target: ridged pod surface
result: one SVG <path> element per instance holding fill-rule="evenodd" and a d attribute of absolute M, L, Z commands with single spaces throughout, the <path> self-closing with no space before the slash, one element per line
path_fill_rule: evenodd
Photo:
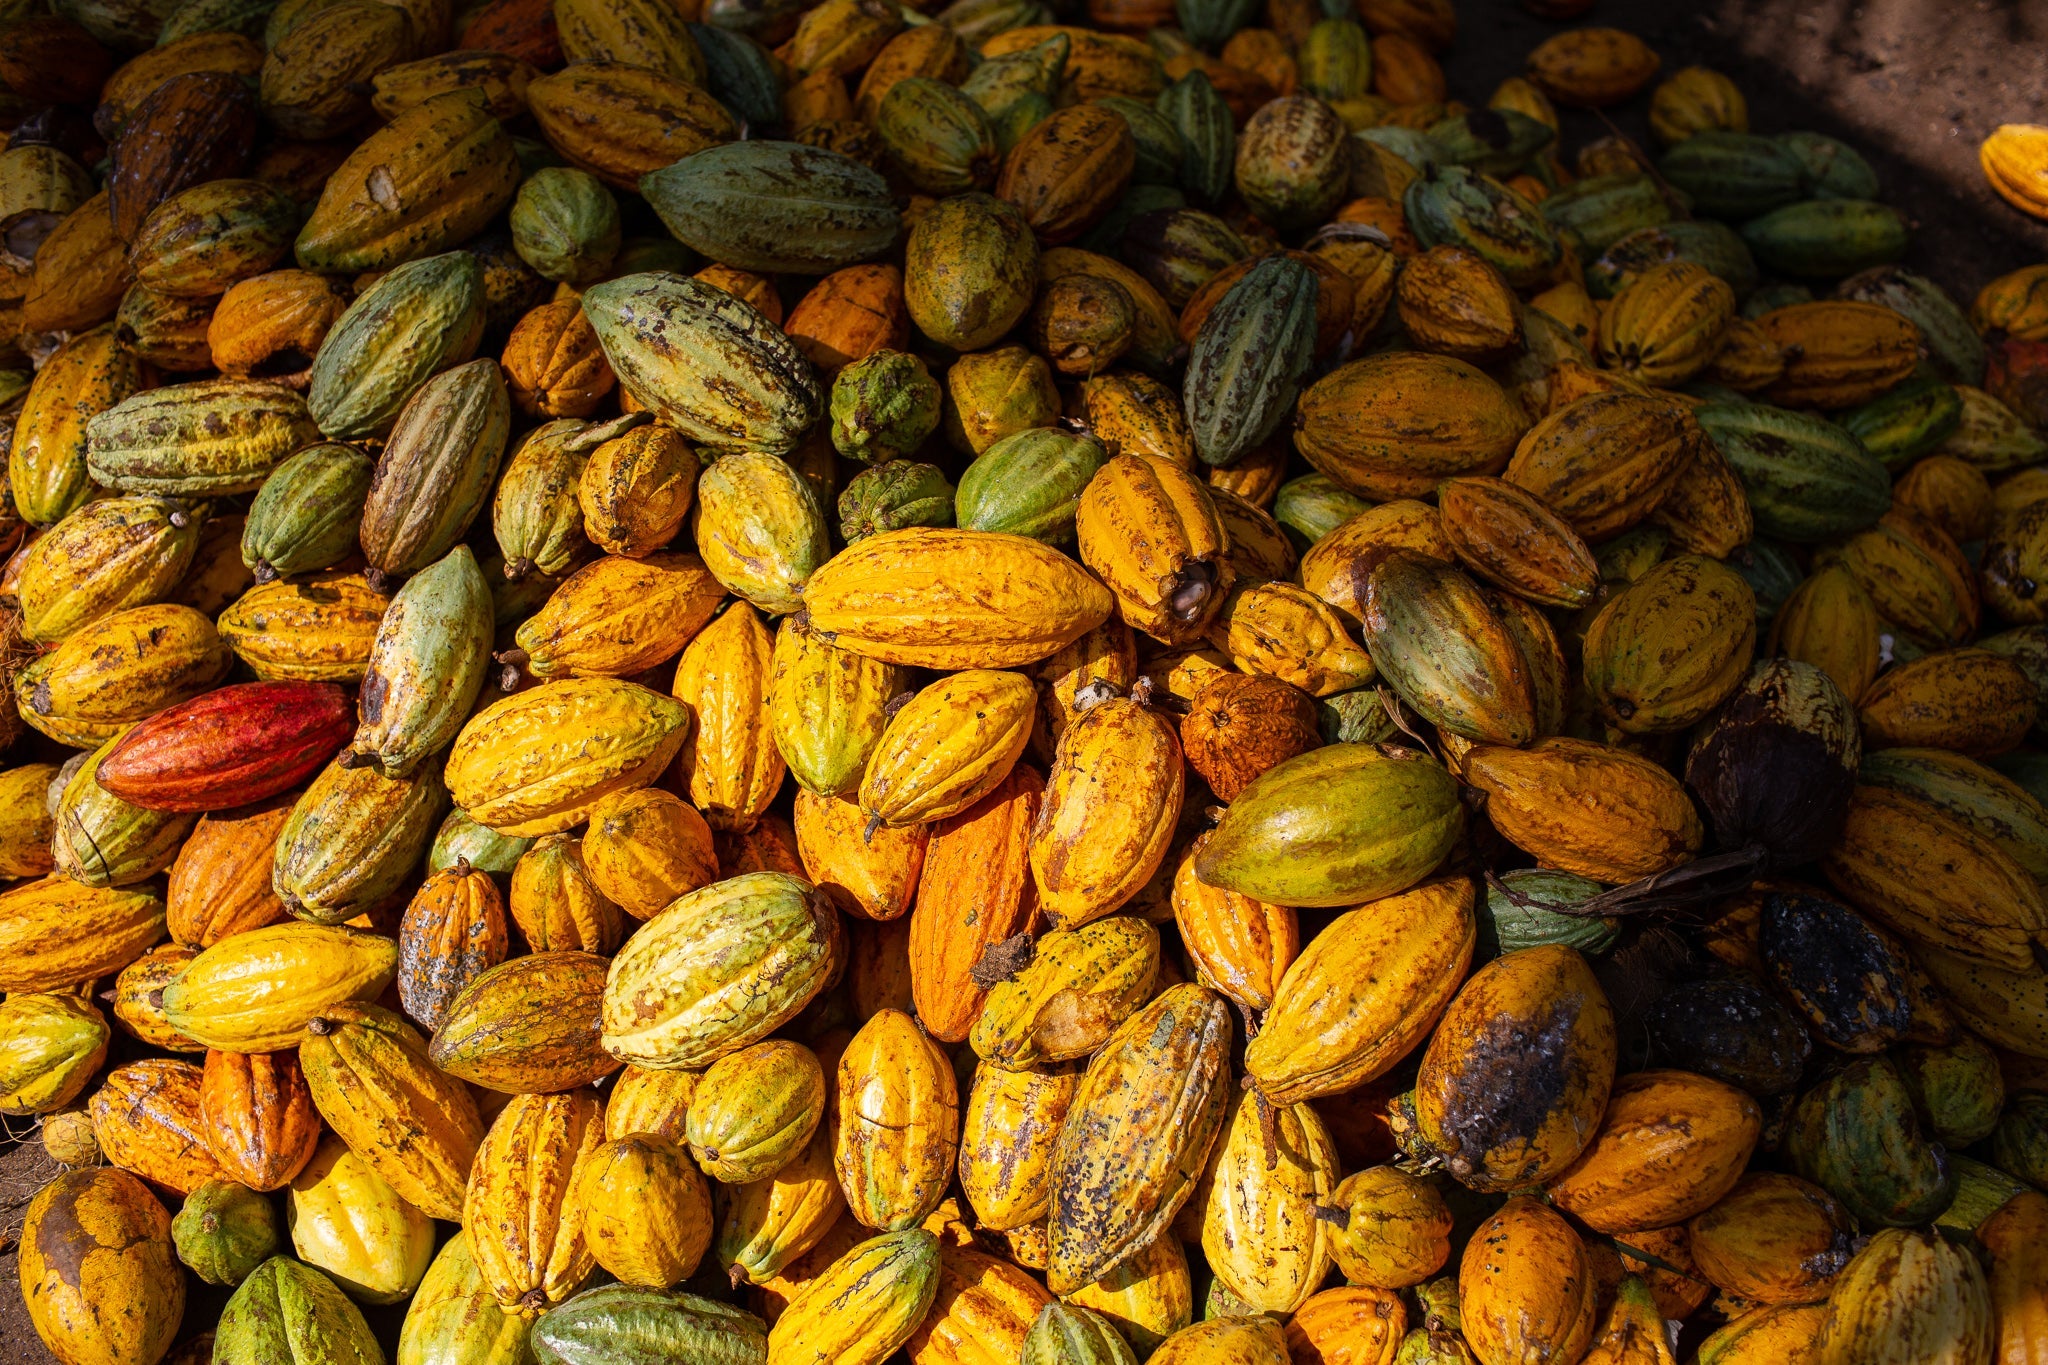
<path fill-rule="evenodd" d="M 481 1276 L 501 1307 L 531 1319 L 570 1297 L 594 1269 L 595 1261 L 584 1239 L 580 1207 L 570 1198 L 575 1167 L 603 1141 L 603 1101 L 591 1090 L 513 1097 L 485 1133 L 465 1189 L 462 1219 Z"/>
<path fill-rule="evenodd" d="M 794 876 L 754 871 L 687 894 L 647 922 L 612 961 L 603 1002 L 604 1047 L 622 1060 L 663 1068 L 699 1067 L 768 1035 L 797 1014 L 823 986 L 844 946 L 837 914 L 823 894 Z"/>
<path fill-rule="evenodd" d="M 1331 745 L 1283 762 L 1254 780 L 1232 803 L 1196 864 L 1203 881 L 1273 904 L 1305 907 L 1354 905 L 1403 890 L 1428 876 L 1444 858 L 1464 825 L 1454 782 L 1442 768 L 1427 759 L 1389 757 L 1366 745 Z"/>
<path fill-rule="evenodd" d="M 338 760 L 326 767 L 300 797 L 278 837 L 272 876 L 273 890 L 291 913 L 319 924 L 337 924 L 380 907 L 401 888 L 429 844 L 446 808 L 447 792 L 438 758 L 428 759 L 407 778 L 388 778 L 367 767 L 347 768 Z"/>
<path fill-rule="evenodd" d="M 1381 560 L 1368 575 L 1360 610 L 1365 644 L 1382 676 L 1426 720 L 1474 742 L 1519 745 L 1536 733 L 1535 698 L 1529 664 L 1502 617 L 1475 582 L 1456 567 L 1406 551 L 1394 551 Z"/>
<path fill-rule="evenodd" d="M 692 1276 L 710 1243 L 712 1212 L 709 1188 L 681 1145 L 657 1134 L 635 1133 L 602 1142 L 579 1161 L 569 1196 L 581 1214 L 585 1241 L 597 1263 L 626 1284 L 664 1289 Z"/>
<path fill-rule="evenodd" d="M 990 989 L 988 1001 L 970 1033 L 973 1049 L 986 1061 L 1005 1067 L 1035 1067 L 1086 1059 L 1154 992 L 1160 964 L 1160 934 L 1149 922 L 1134 916 L 1114 916 L 1071 930 L 1049 932 L 1038 939 L 1029 962 Z"/>
<path fill-rule="evenodd" d="M 586 291 L 582 303 L 621 382 L 664 423 L 694 442 L 720 448 L 786 454 L 823 413 L 825 398 L 810 363 L 774 325 L 750 305 L 707 283 L 653 272 L 621 277 Z"/>
<path fill-rule="evenodd" d="M 249 1053 L 278 1051 L 302 1043 L 310 1024 L 335 1005 L 376 997 L 394 979 L 398 952 L 393 941 L 353 928 L 294 922 L 239 933 L 200 953 L 163 991 L 164 1018 L 174 1030 L 213 1049 Z"/>
<path fill-rule="evenodd" d="M 1589 1226 L 1616 1234 L 1669 1226 L 1711 1208 L 1740 1178 L 1761 1132 L 1761 1114 L 1753 1100 L 1730 1085 L 1681 1070 L 1637 1072 L 1616 1082 L 1598 1132 L 1581 1158 L 1549 1187 L 1554 1205 L 1587 1221 Z"/>
<path fill-rule="evenodd" d="M 1937 1232 L 1888 1228 L 1879 1231 L 1844 1271 L 1831 1298 L 1831 1312 L 1819 1335 L 1816 1358 L 1825 1365 L 1888 1358 L 1957 1363 L 1991 1359 L 1997 1334 L 1990 1296 L 1980 1264 L 1968 1250 L 1953 1246 Z"/>
<path fill-rule="evenodd" d="M 805 608 L 812 626 L 840 647 L 887 663 L 947 669 L 1010 667 L 1046 658 L 1109 618 L 1117 600 L 1098 580 L 1055 549 L 1024 537 L 985 532 L 912 528 L 868 537 L 829 560 L 804 586 Z"/>
<path fill-rule="evenodd" d="M 908 1341 L 930 1311 L 937 1296 L 941 1274 L 939 1238 L 922 1228 L 915 1227 L 861 1241 L 809 1280 L 784 1309 L 769 1333 L 767 1361 L 773 1365 L 879 1365 Z"/>
<path fill-rule="evenodd" d="M 1223 998 L 1199 986 L 1176 986 L 1121 1025 L 1090 1064 L 1063 1125 L 1053 1160 L 1049 1283 L 1056 1292 L 1070 1292 L 1105 1277 L 1164 1232 L 1194 1191 L 1196 1177 L 1228 1116 L 1227 1057 L 1231 1026 Z"/>
<path fill-rule="evenodd" d="M 608 963 L 593 953 L 557 951 L 532 953 L 503 962 L 477 976 L 454 997 L 430 1040 L 429 1055 L 436 1066 L 483 1089 L 510 1094 L 558 1093 L 591 1083 L 615 1071 L 621 1063 L 599 1047 L 599 1015 Z"/>
<path fill-rule="evenodd" d="M 1025 747 L 1037 707 L 1037 693 L 1025 675 L 1007 671 L 972 669 L 946 676 L 917 694 L 894 715 L 870 758 L 860 786 L 859 803 L 867 819 L 897 827 L 942 819 L 965 810 L 1000 785 Z"/>
<path fill-rule="evenodd" d="M 773 638 L 748 603 L 736 603 L 702 630 L 685 649 L 676 671 L 673 692 L 693 719 L 678 757 L 676 771 L 690 798 L 714 830 L 744 832 L 754 827 L 781 785 L 786 765 L 773 741 L 769 723 L 769 689 L 774 647 Z"/>
<path fill-rule="evenodd" d="M 1524 750 L 1485 745 L 1468 752 L 1461 764 L 1464 781 L 1488 795 L 1487 814 L 1496 828 L 1518 847 L 1538 858 L 1545 866 L 1610 883 L 1621 883 L 1667 871 L 1691 859 L 1704 842 L 1700 819 L 1683 787 L 1665 769 L 1626 751 L 1582 740 L 1554 737 L 1539 740 Z"/>
<path fill-rule="evenodd" d="M 1381 1077 L 1432 1031 L 1469 967 L 1476 940 L 1473 887 L 1464 877 L 1434 881 L 1341 915 L 1311 941 L 1280 978 L 1260 1032 L 1247 1046 L 1245 1070 L 1271 1102 L 1284 1105 L 1340 1093 Z"/>
<path fill-rule="evenodd" d="M 1338 1178 L 1338 1158 L 1327 1131 L 1314 1109 L 1305 1104 L 1274 1106 L 1254 1089 L 1238 1100 L 1217 1142 L 1204 1180 L 1208 1193 L 1202 1220 L 1202 1248 L 1220 1283 L 1259 1312 L 1292 1313 L 1301 1307 L 1329 1272 L 1332 1228 L 1317 1212 L 1331 1200 Z"/>
<path fill-rule="evenodd" d="M 1165 719 L 1136 701 L 1112 697 L 1084 712 L 1062 732 L 1033 834 L 1030 857 L 1040 905 L 1054 928 L 1071 929 L 1114 912 L 1149 880 L 1162 863 L 1179 818 L 1184 781 L 1181 748 Z"/>
<path fill-rule="evenodd" d="M 1351 492 L 1377 500 L 1422 496 L 1447 476 L 1497 473 L 1507 462 L 1528 421 L 1512 398 L 1485 374 L 1454 358 L 1420 353 L 1391 353 L 1357 360 L 1341 366 L 1303 391 L 1294 421 L 1296 447 L 1309 464 Z"/>
<path fill-rule="evenodd" d="M 1469 1242 L 1460 1266 L 1458 1288 L 1463 1331 L 1482 1360 L 1579 1359 L 1590 1345 L 1597 1322 L 1596 1292 L 1584 1244 L 1563 1218 L 1535 1199 L 1518 1195 L 1482 1224 Z"/>
<path fill-rule="evenodd" d="M 12 992 L 38 992 L 58 989 L 116 973 L 165 935 L 165 903 L 149 889 L 94 888 L 61 874 L 15 885 L 0 894 L 0 988 Z"/>
<path fill-rule="evenodd" d="M 937 1206 L 951 1180 L 959 1146 L 959 1105 L 954 1073 L 948 1059 L 910 1015 L 886 1008 L 869 1020 L 847 1045 L 838 1067 L 835 1169 L 854 1218 L 885 1233 L 913 1227 Z"/>
<path fill-rule="evenodd" d="M 448 754 L 449 787 L 456 804 L 481 823 L 508 834 L 537 835 L 568 829 L 581 822 L 598 800 L 614 792 L 650 785 L 681 747 L 690 721 L 685 707 L 637 684 L 606 678 L 553 681 L 496 702 L 465 725 Z"/>

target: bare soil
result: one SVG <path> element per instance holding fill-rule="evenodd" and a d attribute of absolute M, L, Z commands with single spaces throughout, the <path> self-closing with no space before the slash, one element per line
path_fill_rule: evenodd
<path fill-rule="evenodd" d="M 2004 271 L 2048 259 L 2048 226 L 2012 210 L 1988 190 L 1978 167 L 1976 146 L 1999 123 L 2048 121 L 2048 0 L 1690 0 L 1604 0 L 1576 23 L 1627 27 L 1657 47 L 1667 71 L 1698 63 L 1729 73 L 1745 91 L 1755 131 L 1817 130 L 1846 140 L 1865 154 L 1884 180 L 1884 198 L 1911 218 L 1916 231 L 1907 264 L 1940 282 L 1965 305 L 1983 283 Z M 1479 105 L 1501 79 L 1520 72 L 1528 50 L 1563 26 L 1534 18 L 1511 0 L 1462 0 L 1460 38 L 1445 62 L 1454 95 Z M 14 1247 L 26 1201 L 56 1170 L 32 1135 L 26 1141 L 0 1140 L 0 1365 L 56 1365 L 34 1336 L 16 1286 Z M 1564 140 L 1567 153 L 1611 129 L 1595 114 L 1568 114 Z M 1650 147 L 1642 99 L 1608 114 L 1614 127 Z M 222 1302 L 218 1294 L 193 1295 L 187 1330 L 204 1330 Z"/>

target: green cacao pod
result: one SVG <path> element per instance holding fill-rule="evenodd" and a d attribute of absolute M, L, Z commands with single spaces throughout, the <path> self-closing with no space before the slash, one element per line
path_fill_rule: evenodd
<path fill-rule="evenodd" d="M 1744 224 L 1742 235 L 1761 264 L 1776 273 L 1804 278 L 1838 279 L 1897 261 L 1905 254 L 1909 234 L 1904 217 L 1887 205 L 1862 200 L 1830 199 L 1804 201 L 1784 206 Z"/>
<path fill-rule="evenodd" d="M 1599 255 L 1624 237 L 1643 228 L 1663 225 L 1677 217 L 1659 185 L 1646 174 L 1609 174 L 1584 179 L 1544 199 L 1539 207 L 1540 214 L 1565 240 L 1576 246 L 1582 259 Z"/>
<path fill-rule="evenodd" d="M 214 1365 L 384 1365 L 384 1355 L 360 1310 L 323 1272 L 285 1256 L 273 1256 L 250 1273 L 224 1307 L 214 1334 Z"/>
<path fill-rule="evenodd" d="M 340 443 L 313 444 L 282 461 L 257 492 L 243 527 L 241 558 L 259 583 L 333 567 L 355 550 L 365 502 L 376 466 L 372 459 L 352 446 Z"/>
<path fill-rule="evenodd" d="M 1002 159 L 995 130 L 981 107 L 956 87 L 927 76 L 911 76 L 894 82 L 881 100 L 874 124 L 891 162 L 918 192 L 939 196 L 984 189 L 993 183 Z"/>
<path fill-rule="evenodd" d="M 1238 128 L 1231 110 L 1206 73 L 1196 68 L 1171 83 L 1155 98 L 1155 107 L 1173 123 L 1181 137 L 1184 150 L 1179 184 L 1199 202 L 1215 204 L 1232 189 Z"/>
<path fill-rule="evenodd" d="M 1024 535 L 1058 547 L 1074 545 L 1077 508 L 1083 490 L 1109 457 L 1096 440 L 1047 426 L 1017 432 L 990 445 L 964 472 L 954 503 L 956 523 L 965 529 Z"/>
<path fill-rule="evenodd" d="M 1617 940 L 1621 925 L 1614 918 L 1578 913 L 1577 908 L 1607 889 L 1599 883 L 1570 874 L 1539 869 L 1518 869 L 1490 878 L 1479 918 L 1483 937 L 1489 936 L 1502 953 L 1531 947 L 1565 946 L 1589 955 L 1605 952 Z"/>
<path fill-rule="evenodd" d="M 1886 1057 L 1865 1057 L 1853 1061 L 1798 1099 L 1791 1112 L 1783 1145 L 1794 1171 L 1832 1193 L 1864 1226 L 1909 1226 L 1929 1221 L 1947 1207 L 1954 1193 L 1954 1179 L 1944 1149 L 1924 1138 L 1909 1093 L 1894 1064 Z"/>
<path fill-rule="evenodd" d="M 960 351 L 981 350 L 1011 330 L 1029 310 L 1038 284 L 1038 243 L 1027 220 L 1015 206 L 978 192 L 945 198 L 920 217 L 906 242 L 905 299 L 912 322 L 933 341 Z"/>
<path fill-rule="evenodd" d="M 1230 465 L 1266 441 L 1290 415 L 1313 356 L 1317 332 L 1318 284 L 1314 272 L 1299 261 L 1276 253 L 1256 263 L 1224 296 L 1206 318 L 1192 348 L 1184 382 L 1184 400 L 1200 460 L 1212 466 Z"/>
<path fill-rule="evenodd" d="M 1372 746 L 1344 744 L 1313 750 L 1266 770 L 1234 800 L 1196 862 L 1200 880 L 1270 903 L 1300 906 L 1353 905 L 1404 890 L 1432 872 L 1455 842 L 1464 825 L 1455 783 L 1441 767 L 1429 760 L 1388 757 Z"/>
<path fill-rule="evenodd" d="M 703 281 L 661 273 L 617 277 L 584 293 L 582 305 L 621 384 L 663 422 L 694 442 L 720 449 L 787 454 L 823 413 L 825 398 L 811 364 L 780 329 L 751 305 Z"/>
<path fill-rule="evenodd" d="M 544 1314 L 531 1330 L 531 1349 L 539 1365 L 594 1365 L 598 1360 L 623 1365 L 657 1365 L 682 1359 L 697 1365 L 765 1365 L 767 1358 L 767 1327 L 758 1316 L 735 1307 L 679 1291 L 624 1284 L 612 1284 L 584 1291 Z"/>
<path fill-rule="evenodd" d="M 911 526 L 950 527 L 956 525 L 956 492 L 937 466 L 894 459 L 863 471 L 852 480 L 838 498 L 841 537 L 850 545 L 870 535 Z"/>
<path fill-rule="evenodd" d="M 1495 267 L 1516 288 L 1530 288 L 1552 277 L 1563 249 L 1553 228 L 1527 199 L 1486 173 L 1454 165 L 1413 181 L 1403 199 L 1407 222 L 1425 248 L 1443 245 L 1466 247 Z"/>
<path fill-rule="evenodd" d="M 493 635 L 490 591 L 467 545 L 462 545 L 406 582 L 392 600 L 380 624 L 359 694 L 360 725 L 340 761 L 346 767 L 370 767 L 389 779 L 409 778 L 421 763 L 450 744 L 473 709 L 488 672 Z"/>
<path fill-rule="evenodd" d="M 1698 423 L 1740 477 L 1759 531 L 1778 540 L 1806 543 L 1848 534 L 1875 523 L 1890 504 L 1890 480 L 1883 465 L 1842 427 L 1812 415 L 1751 403 L 1713 403 L 1696 410 Z"/>
<path fill-rule="evenodd" d="M 1688 195 L 1697 211 L 1710 217 L 1731 220 L 1750 219 L 1797 200 L 1804 194 L 1804 168 L 1792 153 L 1772 138 L 1724 130 L 1704 130 L 1670 147 L 1659 160 L 1658 171 L 1671 184 Z"/>
<path fill-rule="evenodd" d="M 621 238 L 618 206 L 610 190 L 598 178 L 585 171 L 564 167 L 547 167 L 535 172 L 521 185 L 508 217 L 515 252 L 544 279 L 576 285 L 589 283 L 605 276 L 618 252 Z"/>
<path fill-rule="evenodd" d="M 288 388 L 256 380 L 218 379 L 154 389 L 134 396 L 93 418 L 88 425 L 88 470 L 99 484 L 128 493 L 191 497 L 215 497 L 255 491 L 282 460 L 320 434 L 303 399 Z"/>
<path fill-rule="evenodd" d="M 1751 251 L 1738 232 L 1717 221 L 1701 220 L 1670 222 L 1633 231 L 1610 245 L 1598 258 L 1585 266 L 1585 282 L 1588 293 L 1595 299 L 1613 298 L 1647 270 L 1672 261 L 1691 261 L 1727 282 L 1739 298 L 1746 296 L 1759 284 L 1759 271 Z"/>
<path fill-rule="evenodd" d="M 900 223 L 887 184 L 877 172 L 838 152 L 793 142 L 749 141 L 724 143 L 692 154 L 641 179 L 640 190 L 672 234 L 713 260 L 743 269 L 767 273 L 822 274 L 873 256 L 894 242 Z"/>
<path fill-rule="evenodd" d="M 217 1285 L 237 1286 L 278 1249 L 279 1237 L 276 1214 L 269 1199 L 232 1180 L 218 1179 L 206 1181 L 189 1193 L 172 1223 L 172 1237 L 179 1259 L 205 1282 Z"/>
<path fill-rule="evenodd" d="M 875 466 L 913 455 L 939 424 L 942 391 L 922 359 L 902 352 L 882 349 L 851 362 L 834 378 L 830 398 L 830 436 L 841 456 Z"/>
<path fill-rule="evenodd" d="M 326 335 L 313 361 L 306 403 L 322 434 L 336 440 L 354 440 L 387 434 L 411 394 L 435 374 L 469 359 L 481 340 L 485 323 L 484 275 L 476 255 L 459 251 L 400 264 L 357 297 Z"/>

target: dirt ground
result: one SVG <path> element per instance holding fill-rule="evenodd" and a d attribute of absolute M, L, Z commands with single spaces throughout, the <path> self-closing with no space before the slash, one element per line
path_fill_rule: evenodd
<path fill-rule="evenodd" d="M 1579 23 L 1626 27 L 1653 43 L 1670 71 L 1689 64 L 1713 65 L 1734 77 L 1748 97 L 1753 129 L 1764 133 L 1808 128 L 1841 137 L 1865 153 L 1884 179 L 1884 199 L 1908 215 L 1916 227 L 1909 262 L 1966 302 L 1987 279 L 2021 265 L 2048 260 L 2048 226 L 2019 214 L 1987 190 L 1975 153 L 1982 138 L 2001 122 L 2048 121 L 2048 0 L 1798 0 L 1602 0 Z M 1533 18 L 1513 0 L 1463 0 L 1459 7 L 1463 31 L 1445 62 L 1455 96 L 1480 104 L 1499 80 L 1520 71 L 1527 51 L 1563 26 Z M 0 1139 L 0 1365 L 55 1365 L 34 1337 L 15 1285 L 14 1244 L 26 1202 L 54 1170 L 33 1138 L 24 1144 Z M 1569 114 L 1564 141 L 1568 153 L 1608 129 L 1593 115 Z M 1643 100 L 1609 114 L 1617 127 L 1648 145 Z M 187 1327 L 197 1330 L 222 1302 L 217 1294 L 193 1298 Z"/>

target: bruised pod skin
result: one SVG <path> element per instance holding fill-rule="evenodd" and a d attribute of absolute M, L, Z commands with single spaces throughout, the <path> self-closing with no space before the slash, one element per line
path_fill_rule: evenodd
<path fill-rule="evenodd" d="M 958 1165 L 961 1186 L 981 1225 L 1004 1231 L 1042 1224 L 1050 1205 L 1049 1172 L 1054 1144 L 1080 1080 L 1080 1071 L 1069 1064 L 1024 1071 L 984 1063 L 976 1067 L 963 1118 L 963 1136 Z"/>
<path fill-rule="evenodd" d="M 1055 929 L 1072 929 L 1112 913 L 1149 881 L 1164 859 L 1180 816 L 1185 779 L 1181 748 L 1165 718 L 1135 700 L 1112 698 L 1087 710 L 1061 734 L 1032 836 L 1031 861 L 1041 909 Z"/>
<path fill-rule="evenodd" d="M 754 872 L 728 879 L 681 898 L 646 923 L 611 962 L 603 1003 L 603 1045 L 613 1055 L 631 1063 L 667 1069 L 704 1066 L 769 1034 L 795 1016 L 824 985 L 843 949 L 843 933 L 828 897 L 807 883 L 782 873 Z"/>
<path fill-rule="evenodd" d="M 1231 1030 L 1227 1004 L 1221 996 L 1197 985 L 1174 986 L 1123 1024 L 1091 1062 L 1063 1125 L 1053 1158 L 1049 1282 L 1055 1293 L 1070 1293 L 1111 1273 L 1165 1231 L 1190 1195 L 1228 1111 L 1228 1054 Z"/>
<path fill-rule="evenodd" d="M 1612 1009 L 1584 959 L 1574 949 L 1542 947 L 1511 953 L 1484 967 L 1459 991 L 1433 1035 L 1417 1080 L 1416 1107 L 1421 1134 L 1460 1182 L 1479 1190 L 1516 1190 L 1564 1172 L 1592 1140 L 1613 1084 L 1617 1047 Z"/>
<path fill-rule="evenodd" d="M 1125 621 L 1169 645 L 1186 644 L 1202 636 L 1221 609 L 1234 579 L 1226 552 L 1229 542 L 1208 492 L 1190 473 L 1168 462 L 1145 456 L 1116 456 L 1090 481 L 1081 496 L 1076 519 L 1081 559 L 1112 588 Z"/>
<path fill-rule="evenodd" d="M 187 606 L 163 603 L 115 612 L 84 626 L 13 675 L 14 704 L 22 720 L 57 741 L 80 747 L 97 747 L 124 736 L 130 725 L 166 708 L 204 697 L 230 664 L 226 645 L 202 614 Z"/>
<path fill-rule="evenodd" d="M 751 305 L 703 281 L 661 273 L 624 276 L 589 289 L 582 304 L 622 385 L 663 422 L 693 442 L 718 448 L 781 455 L 791 452 L 824 412 L 825 396 L 811 364 L 785 335 Z"/>
<path fill-rule="evenodd" d="M 464 858 L 453 867 L 430 876 L 409 902 L 399 930 L 400 960 L 397 986 L 407 1014 L 429 1029 L 437 1028 L 462 990 L 474 979 L 503 961 L 510 952 L 503 898 L 490 874 L 472 870 Z"/>
<path fill-rule="evenodd" d="M 1845 819 L 1861 756 L 1861 739 L 1852 705 L 1826 673 L 1812 664 L 1774 658 L 1757 663 L 1692 748 L 1685 769 L 1686 782 L 1709 812 L 1717 844 L 1730 851 L 1761 844 L 1779 866 L 1795 866 L 1817 857 L 1835 842 Z"/>
<path fill-rule="evenodd" d="M 180 1325 L 185 1302 L 185 1277 L 173 1249 L 170 1214 L 138 1177 L 116 1167 L 98 1167 L 64 1171 L 38 1192 L 25 1212 L 18 1256 L 20 1281 L 29 1319 L 46 1346 L 63 1361 L 143 1365 L 164 1358 Z"/>
<path fill-rule="evenodd" d="M 1451 878 L 1433 882 L 1340 915 L 1308 944 L 1281 978 L 1258 1035 L 1247 1045 L 1246 1072 L 1271 1102 L 1286 1105 L 1340 1093 L 1383 1076 L 1429 1034 L 1464 978 L 1476 945 L 1475 892 L 1468 878 Z"/>
<path fill-rule="evenodd" d="M 474 707 L 487 671 L 492 634 L 490 591 L 468 547 L 460 544 L 444 558 L 412 578 L 396 593 L 380 624 L 358 697 L 362 722 L 342 762 L 349 767 L 371 767 L 387 778 L 407 779 L 426 758 L 451 742 Z"/>

